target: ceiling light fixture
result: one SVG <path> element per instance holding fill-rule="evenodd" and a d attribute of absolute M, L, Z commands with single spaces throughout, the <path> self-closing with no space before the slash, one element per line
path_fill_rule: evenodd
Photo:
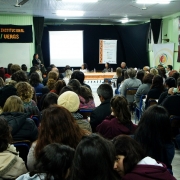
<path fill-rule="evenodd" d="M 125 23 L 129 22 L 129 19 L 127 18 L 125 18 L 121 20 L 121 23 Z"/>
<path fill-rule="evenodd" d="M 66 17 L 80 16 L 83 16 L 84 15 L 84 11 L 71 11 L 61 10 L 57 10 L 56 13 L 56 15 Z"/>
<path fill-rule="evenodd" d="M 99 1 L 97 0 L 61 0 L 64 2 L 78 3 L 95 3 Z"/>
<path fill-rule="evenodd" d="M 136 3 L 139 4 L 169 4 L 171 0 L 137 0 Z"/>

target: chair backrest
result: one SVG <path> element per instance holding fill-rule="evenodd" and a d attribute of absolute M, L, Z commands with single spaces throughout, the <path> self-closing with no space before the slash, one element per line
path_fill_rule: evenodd
<path fill-rule="evenodd" d="M 40 110 L 40 102 L 42 97 L 42 93 L 36 93 L 37 101 L 37 105 Z"/>
<path fill-rule="evenodd" d="M 88 119 L 86 118 L 90 116 L 92 111 L 94 110 L 92 109 L 79 109 L 79 113 L 84 116 L 83 117 L 84 119 Z"/>
<path fill-rule="evenodd" d="M 31 143 L 30 141 L 26 140 L 22 141 L 16 141 L 12 143 L 16 148 L 16 149 L 19 153 L 19 155 L 24 161 L 26 165 L 27 163 L 27 155 L 28 155 Z"/>
<path fill-rule="evenodd" d="M 148 107 L 154 105 L 158 104 L 157 100 L 158 101 L 159 100 L 150 98 L 148 101 Z"/>
<path fill-rule="evenodd" d="M 126 91 L 126 98 L 128 102 L 129 103 L 135 102 L 134 101 L 134 96 L 136 93 L 138 88 L 127 88 Z"/>
<path fill-rule="evenodd" d="M 104 79 L 104 83 L 110 84 L 111 86 L 111 80 L 113 79 L 105 78 Z"/>
<path fill-rule="evenodd" d="M 37 127 L 39 127 L 39 125 L 40 121 L 38 116 L 36 115 L 32 115 L 34 116 L 31 116 L 32 121 L 33 120 Z"/>

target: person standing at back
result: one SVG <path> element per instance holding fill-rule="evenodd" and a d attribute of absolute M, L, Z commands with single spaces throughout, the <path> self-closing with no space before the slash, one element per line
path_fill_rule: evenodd
<path fill-rule="evenodd" d="M 97 93 L 101 102 L 101 104 L 96 108 L 92 111 L 90 118 L 90 122 L 93 133 L 94 132 L 96 131 L 96 128 L 105 118 L 107 116 L 110 114 L 111 114 L 111 108 L 110 101 L 113 96 L 113 92 L 112 87 L 108 84 L 102 84 L 98 87 L 97 92 Z"/>

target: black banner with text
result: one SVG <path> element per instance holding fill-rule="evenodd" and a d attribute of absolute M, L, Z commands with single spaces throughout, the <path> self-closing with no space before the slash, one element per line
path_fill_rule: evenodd
<path fill-rule="evenodd" d="M 29 43 L 33 42 L 32 27 L 32 25 L 25 25 L 21 26 L 17 25 L 0 25 L 0 43 L 4 42 L 11 43 Z"/>

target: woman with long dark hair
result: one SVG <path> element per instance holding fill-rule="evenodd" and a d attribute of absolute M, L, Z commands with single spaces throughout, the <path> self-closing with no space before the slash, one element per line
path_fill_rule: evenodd
<path fill-rule="evenodd" d="M 61 106 L 53 105 L 43 111 L 42 116 L 41 124 L 39 129 L 39 133 L 37 141 L 33 143 L 31 148 L 30 149 L 28 156 L 27 164 L 30 171 L 34 169 L 34 165 L 40 154 L 43 148 L 47 145 L 53 143 L 60 143 L 66 145 L 68 145 L 73 148 L 76 148 L 81 139 L 86 133 L 86 131 L 81 129 L 80 128 L 71 114 L 68 110 Z"/>
<path fill-rule="evenodd" d="M 149 105 L 149 99 L 159 99 L 159 98 L 161 94 L 165 89 L 163 85 L 163 78 L 159 75 L 155 75 L 153 78 L 151 87 L 147 95 L 147 96 L 146 100 L 145 105 L 146 110 Z"/>
<path fill-rule="evenodd" d="M 33 72 L 30 77 L 30 83 L 33 88 L 34 86 L 34 88 L 37 94 L 38 93 L 42 93 L 42 88 L 45 86 L 41 83 L 39 75 L 37 72 Z"/>
<path fill-rule="evenodd" d="M 93 134 L 92 135 L 84 137 L 83 138 L 77 147 L 75 154 L 75 155 L 71 172 L 72 180 L 115 180 L 119 179 L 116 173 L 113 169 L 113 167 L 115 159 L 115 150 L 113 144 L 109 141 L 97 135 Z"/>
<path fill-rule="evenodd" d="M 134 132 L 136 129 L 136 125 L 133 124 L 131 120 L 131 115 L 130 111 L 128 107 L 128 103 L 125 97 L 121 96 L 116 96 L 112 98 L 110 103 L 111 105 L 112 112 L 110 116 L 106 117 L 105 120 L 101 121 L 103 122 L 97 126 L 96 131 L 98 132 L 104 137 L 108 139 L 112 139 L 117 136 L 121 134 L 124 134 L 129 135 L 134 134 Z"/>
<path fill-rule="evenodd" d="M 140 143 L 144 150 L 146 156 L 149 156 L 153 158 L 158 161 L 163 162 L 169 168 L 171 168 L 171 164 L 175 153 L 174 145 L 171 140 L 172 140 L 171 127 L 169 117 L 169 115 L 167 111 L 164 107 L 155 105 L 150 107 L 143 113 L 134 137 L 136 141 Z"/>

